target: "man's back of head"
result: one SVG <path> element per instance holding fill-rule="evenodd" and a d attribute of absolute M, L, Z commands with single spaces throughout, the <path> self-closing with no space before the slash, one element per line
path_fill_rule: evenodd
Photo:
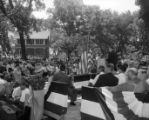
<path fill-rule="evenodd" d="M 65 66 L 66 65 L 62 64 L 60 66 L 60 71 L 66 72 L 65 71 Z"/>
<path fill-rule="evenodd" d="M 105 72 L 108 73 L 112 73 L 114 70 L 114 65 L 110 63 L 107 63 L 105 68 Z"/>

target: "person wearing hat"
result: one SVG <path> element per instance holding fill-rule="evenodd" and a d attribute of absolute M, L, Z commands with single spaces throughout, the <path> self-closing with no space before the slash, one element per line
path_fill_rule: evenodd
<path fill-rule="evenodd" d="M 17 84 L 21 84 L 22 80 L 21 82 L 22 78 L 22 74 L 21 69 L 19 63 L 16 63 L 13 73 L 15 81 Z"/>
<path fill-rule="evenodd" d="M 75 101 L 77 96 L 75 89 L 73 85 L 73 83 L 70 77 L 65 74 L 65 65 L 63 64 L 61 65 L 60 66 L 60 71 L 55 73 L 53 77 L 53 78 L 52 82 L 53 81 L 59 82 L 64 84 L 68 84 L 68 93 L 71 100 L 70 105 L 75 105 Z"/>
<path fill-rule="evenodd" d="M 37 74 L 41 74 L 42 75 L 45 70 L 45 68 L 41 63 L 37 63 L 35 66 L 35 70 L 34 73 Z"/>

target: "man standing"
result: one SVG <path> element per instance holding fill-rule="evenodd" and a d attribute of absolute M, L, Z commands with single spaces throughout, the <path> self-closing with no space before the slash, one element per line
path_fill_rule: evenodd
<path fill-rule="evenodd" d="M 63 65 L 60 65 L 60 71 L 54 74 L 53 78 L 53 82 L 54 81 L 61 83 L 66 84 L 69 86 L 68 89 L 68 93 L 70 97 L 71 101 L 71 103 L 69 104 L 74 105 L 76 104 L 74 103 L 76 99 L 77 96 L 76 95 L 75 89 L 73 85 L 73 83 L 70 77 L 65 74 L 65 65 L 61 64 Z"/>
<path fill-rule="evenodd" d="M 112 64 L 106 64 L 105 70 L 105 74 L 99 76 L 98 80 L 97 81 L 94 86 L 95 87 L 104 87 L 109 86 L 110 87 L 118 85 L 118 78 L 114 76 L 113 71 L 114 73 L 114 65 Z"/>

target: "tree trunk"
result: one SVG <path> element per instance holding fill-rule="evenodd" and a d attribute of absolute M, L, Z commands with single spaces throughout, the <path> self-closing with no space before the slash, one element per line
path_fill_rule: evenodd
<path fill-rule="evenodd" d="M 22 59 L 26 60 L 27 59 L 26 54 L 26 50 L 25 43 L 24 34 L 21 30 L 21 32 L 19 32 L 20 40 L 21 49 L 21 53 L 22 57 L 21 55 Z"/>
<path fill-rule="evenodd" d="M 70 74 L 69 64 L 70 62 L 70 54 L 71 53 L 67 52 L 67 59 L 66 63 L 67 61 L 66 66 L 67 70 L 66 68 L 67 71 L 67 74 Z"/>

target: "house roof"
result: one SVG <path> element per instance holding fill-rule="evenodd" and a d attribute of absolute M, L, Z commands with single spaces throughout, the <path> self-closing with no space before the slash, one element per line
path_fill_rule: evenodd
<path fill-rule="evenodd" d="M 42 31 L 40 32 L 33 32 L 30 34 L 29 35 L 30 39 L 46 39 L 50 37 L 50 32 L 48 31 Z"/>
<path fill-rule="evenodd" d="M 29 34 L 30 39 L 46 39 L 50 37 L 50 31 L 44 31 L 36 32 L 34 31 Z M 16 37 L 14 38 L 19 39 L 19 35 L 18 34 L 14 36 Z"/>

